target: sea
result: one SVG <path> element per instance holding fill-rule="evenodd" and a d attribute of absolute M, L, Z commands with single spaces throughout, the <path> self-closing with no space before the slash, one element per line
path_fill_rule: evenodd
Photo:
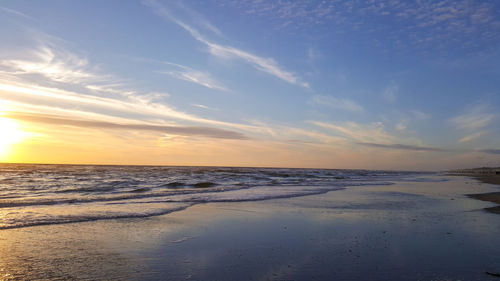
<path fill-rule="evenodd" d="M 378 185 L 389 185 L 396 181 L 424 181 L 429 173 L 415 172 L 356 170 L 268 168 L 212 167 L 135 166 L 68 165 L 13 164 L 0 164 L 0 229 L 17 228 L 41 225 L 81 222 L 110 219 L 151 217 L 182 210 L 194 205 L 215 202 L 229 202 L 252 201 L 303 196 L 323 193 L 357 186 Z"/>

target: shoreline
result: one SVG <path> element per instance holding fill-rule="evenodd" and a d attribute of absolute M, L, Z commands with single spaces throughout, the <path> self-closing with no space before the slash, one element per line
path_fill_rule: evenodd
<path fill-rule="evenodd" d="M 463 176 L 468 177 L 474 179 L 479 182 L 493 185 L 500 188 L 500 167 L 496 167 L 488 168 L 484 167 L 482 168 L 478 168 L 458 170 L 450 171 L 445 174 L 452 176 Z M 473 194 L 466 194 L 467 197 L 483 201 L 492 202 L 498 204 L 498 206 L 488 207 L 484 208 L 484 210 L 491 213 L 500 214 L 500 191 L 498 192 L 492 192 Z"/>
<path fill-rule="evenodd" d="M 498 192 L 493 192 L 474 194 L 467 194 L 468 197 L 479 200 L 483 201 L 492 202 L 498 204 L 497 206 L 489 207 L 484 208 L 484 210 L 491 213 L 500 214 L 500 191 Z M 490 184 L 495 186 L 500 187 L 500 175 L 494 174 L 483 174 L 481 175 L 466 175 L 473 178 L 482 183 Z"/>
<path fill-rule="evenodd" d="M 492 213 L 499 214 L 500 214 L 500 192 L 489 192 L 491 193 L 473 194 L 467 194 L 468 197 L 479 200 L 483 201 L 492 202 L 499 204 L 498 206 L 488 207 L 484 208 L 484 210 Z"/>
<path fill-rule="evenodd" d="M 50 225 L 4 230 L 0 231 L 1 272 L 10 279 L 33 280 L 37 279 L 98 280 L 304 280 L 436 280 L 492 280 L 488 273 L 499 272 L 500 264 L 497 259 L 500 249 L 494 246 L 500 242 L 500 230 L 497 226 L 498 216 L 483 212 L 484 203 L 462 195 L 474 190 L 485 193 L 497 190 L 488 185 L 473 186 L 467 178 L 458 176 L 442 182 L 439 175 L 415 181 L 401 181 L 388 185 L 360 186 L 315 195 L 257 201 L 229 202 L 216 202 L 197 204 L 182 211 L 153 217 L 95 221 L 81 223 Z"/>

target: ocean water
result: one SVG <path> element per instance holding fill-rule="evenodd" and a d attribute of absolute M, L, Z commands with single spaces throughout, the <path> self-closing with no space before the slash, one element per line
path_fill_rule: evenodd
<path fill-rule="evenodd" d="M 251 201 L 319 194 L 341 189 L 369 185 L 387 185 L 395 181 L 425 181 L 424 173 L 412 172 L 354 170 L 257 168 L 209 167 L 124 166 L 60 165 L 12 164 L 0 164 L 0 229 L 15 228 L 39 225 L 81 222 L 96 220 L 155 216 L 185 209 L 195 204 L 211 202 L 228 202 Z"/>

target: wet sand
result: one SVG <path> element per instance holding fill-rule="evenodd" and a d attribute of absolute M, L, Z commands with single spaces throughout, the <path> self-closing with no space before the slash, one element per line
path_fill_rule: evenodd
<path fill-rule="evenodd" d="M 484 201 L 494 202 L 495 203 L 500 204 L 500 196 L 500 192 L 489 192 L 491 193 L 475 194 L 469 194 L 468 196 L 472 198 Z M 479 176 L 473 177 L 480 181 L 484 183 L 492 184 L 496 185 L 500 188 L 500 176 L 495 175 L 492 175 L 488 176 Z M 485 208 L 486 211 L 498 214 L 500 214 L 500 205 L 499 206 L 489 207 Z"/>
<path fill-rule="evenodd" d="M 493 202 L 499 204 L 500 204 L 500 192 L 491 192 L 493 193 L 473 194 L 468 195 L 469 197 L 480 200 L 485 201 Z M 485 210 L 494 213 L 500 214 L 500 205 L 498 206 L 485 208 Z"/>
<path fill-rule="evenodd" d="M 468 196 L 472 198 L 484 201 L 494 202 L 495 203 L 500 204 L 500 196 L 500 192 L 489 192 L 491 193 L 475 194 L 469 194 Z M 483 183 L 492 184 L 498 186 L 500 189 L 500 175 L 494 174 L 488 174 L 486 175 L 469 175 L 472 177 Z M 486 211 L 493 213 L 500 214 L 500 205 L 499 206 L 489 207 L 485 208 Z"/>
<path fill-rule="evenodd" d="M 473 177 L 482 182 L 490 184 L 500 185 L 500 175 L 482 175 L 480 176 L 473 176 Z"/>
<path fill-rule="evenodd" d="M 494 185 L 500 187 L 500 168 L 499 167 L 495 168 L 481 168 L 467 169 L 452 171 L 448 172 L 449 175 L 462 177 L 464 176 L 469 177 L 475 179 L 479 182 Z M 491 192 L 479 194 L 468 194 L 468 197 L 484 201 L 492 202 L 500 204 L 500 196 L 500 192 Z M 500 205 L 499 206 L 487 207 L 483 209 L 487 211 L 493 213 L 500 214 Z"/>
<path fill-rule="evenodd" d="M 493 203 L 471 199 L 463 194 L 488 193 L 498 190 L 496 186 L 481 183 L 466 177 L 450 177 L 430 176 L 418 181 L 399 182 L 393 185 L 353 187 L 320 195 L 250 202 L 200 204 L 171 214 L 143 219 L 126 219 L 9 229 L 0 231 L 0 279 L 9 280 L 237 280 L 499 280 L 486 272 L 500 273 L 500 216 L 482 210 Z"/>

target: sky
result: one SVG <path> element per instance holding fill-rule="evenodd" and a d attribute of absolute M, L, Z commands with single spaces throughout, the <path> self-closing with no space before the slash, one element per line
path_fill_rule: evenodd
<path fill-rule="evenodd" d="M 0 162 L 39 163 L 229 166 L 421 170 L 439 170 L 500 165 L 500 1 L 446 0 L 441 1 L 363 0 L 285 1 L 241 0 L 167 1 L 161 0 L 113 1 L 109 0 L 57 1 L 2 0 L 0 7 Z"/>

